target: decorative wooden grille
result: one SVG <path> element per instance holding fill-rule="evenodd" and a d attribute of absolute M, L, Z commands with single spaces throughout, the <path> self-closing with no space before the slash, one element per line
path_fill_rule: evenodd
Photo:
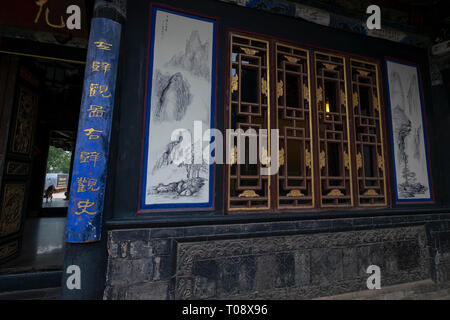
<path fill-rule="evenodd" d="M 378 78 L 378 64 L 323 52 L 315 52 L 274 41 L 271 47 L 268 41 L 236 34 L 230 34 L 230 70 L 228 114 L 228 129 L 256 130 L 266 129 L 270 137 L 270 129 L 279 129 L 278 159 L 279 169 L 276 176 L 261 175 L 261 169 L 268 166 L 263 159 L 269 159 L 271 145 L 268 138 L 267 149 L 261 149 L 262 157 L 258 157 L 256 165 L 248 163 L 252 154 L 260 152 L 260 145 L 249 151 L 249 137 L 245 138 L 245 164 L 238 164 L 238 150 L 241 142 L 234 137 L 230 146 L 232 163 L 228 165 L 228 189 L 227 208 L 229 212 L 237 211 L 348 207 L 357 206 L 387 206 L 385 156 L 381 105 Z M 268 61 L 273 61 L 272 70 Z"/>
<path fill-rule="evenodd" d="M 346 72 L 345 58 L 328 54 L 316 53 L 315 58 L 316 90 L 316 99 L 319 137 L 319 155 L 320 189 L 321 206 L 326 207 L 349 206 L 353 205 L 351 174 L 351 158 L 349 138 L 347 105 Z"/>
<path fill-rule="evenodd" d="M 270 129 L 270 123 L 269 62 L 269 43 L 263 40 L 232 34 L 231 39 L 230 93 L 229 116 L 229 128 L 246 130 L 253 129 L 258 133 L 260 129 Z M 257 164 L 249 164 L 249 149 L 248 138 L 246 138 L 246 160 L 244 165 L 235 163 L 237 159 L 235 152 L 232 152 L 233 163 L 228 166 L 229 181 L 228 210 L 258 210 L 270 208 L 270 176 L 261 175 L 262 163 L 258 160 Z M 235 138 L 230 149 L 239 148 L 239 142 Z M 270 156 L 270 144 L 268 141 L 267 150 L 262 150 Z M 259 154 L 259 143 L 256 152 Z"/>
<path fill-rule="evenodd" d="M 280 166 L 277 178 L 278 190 L 278 209 L 290 208 L 314 207 L 314 197 L 312 132 L 312 124 L 310 104 L 309 57 L 308 51 L 286 45 L 276 44 L 276 124 L 279 131 L 279 162 Z"/>
<path fill-rule="evenodd" d="M 360 206 L 375 206 L 386 205 L 385 167 L 382 128 L 380 96 L 378 88 L 378 73 L 376 64 L 369 63 L 362 61 L 351 59 L 351 77 L 352 99 L 356 146 L 356 171 L 358 187 L 358 201 Z"/>

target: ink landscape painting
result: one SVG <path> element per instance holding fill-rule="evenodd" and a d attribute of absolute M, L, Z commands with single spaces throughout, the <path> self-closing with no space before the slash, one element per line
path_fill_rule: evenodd
<path fill-rule="evenodd" d="M 192 206 L 211 203 L 210 189 L 211 167 L 208 162 L 194 163 L 194 121 L 201 121 L 203 130 L 211 128 L 214 99 L 213 95 L 214 81 L 214 22 L 192 17 L 167 10 L 158 9 L 153 12 L 154 25 L 153 34 L 153 63 L 148 63 L 151 67 L 148 75 L 151 85 L 148 89 L 151 94 L 147 101 L 148 107 L 146 141 L 146 172 L 144 172 L 145 185 L 145 205 L 154 207 L 186 204 Z M 189 132 L 192 138 L 189 142 L 179 129 Z M 179 160 L 192 157 L 191 162 Z"/>
<path fill-rule="evenodd" d="M 390 99 L 393 141 L 395 164 L 397 196 L 397 200 L 406 202 L 411 201 L 431 201 L 431 192 L 429 180 L 428 163 L 425 136 L 418 71 L 416 67 L 409 65 L 388 60 L 387 65 Z"/>

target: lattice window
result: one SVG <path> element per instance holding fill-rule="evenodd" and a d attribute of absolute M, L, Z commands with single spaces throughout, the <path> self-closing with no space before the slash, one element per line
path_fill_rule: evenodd
<path fill-rule="evenodd" d="M 285 45 L 276 44 L 276 124 L 279 131 L 280 141 L 279 139 L 280 166 L 277 179 L 278 187 L 278 208 L 284 209 L 314 207 L 314 190 L 312 152 L 312 123 L 310 107 L 309 56 L 308 51 Z"/>
<path fill-rule="evenodd" d="M 345 59 L 342 57 L 319 53 L 315 53 L 316 89 L 316 96 L 319 136 L 319 145 L 320 195 L 322 207 L 335 206 L 349 206 L 353 204 L 351 173 L 351 164 L 347 106 L 346 69 Z"/>
<path fill-rule="evenodd" d="M 364 206 L 373 206 L 386 205 L 385 167 L 382 128 L 382 122 L 378 84 L 378 72 L 376 64 L 369 63 L 362 61 L 351 59 L 351 77 L 352 89 L 356 152 L 356 161 L 359 205 Z"/>
<path fill-rule="evenodd" d="M 231 52 L 229 122 L 228 128 L 245 130 L 252 129 L 257 131 L 270 128 L 269 91 L 269 43 L 266 41 L 233 34 L 231 38 Z M 255 210 L 268 209 L 270 205 L 270 176 L 261 175 L 262 164 L 259 160 L 256 164 L 250 164 L 249 138 L 246 138 L 246 145 L 245 164 L 237 164 L 236 151 L 232 152 L 233 163 L 228 168 L 229 179 L 228 210 Z M 232 145 L 233 151 L 240 147 L 239 142 L 236 138 Z M 268 149 L 263 151 L 270 155 L 270 143 L 267 143 Z M 259 143 L 256 151 L 259 155 Z"/>
<path fill-rule="evenodd" d="M 227 128 L 249 130 L 267 129 L 269 136 L 271 129 L 279 129 L 278 164 L 278 173 L 273 176 L 260 174 L 265 165 L 258 156 L 255 164 L 249 163 L 250 157 L 261 152 L 263 158 L 269 159 L 271 146 L 268 138 L 266 151 L 258 143 L 251 151 L 248 137 L 243 142 L 233 137 L 231 147 L 232 164 L 228 165 L 228 178 L 227 211 L 266 211 L 363 206 L 387 206 L 387 185 L 382 117 L 378 77 L 378 65 L 374 63 L 319 51 L 309 50 L 279 42 L 266 40 L 235 34 L 230 34 L 230 72 Z M 237 152 L 241 143 L 245 143 L 245 154 L 241 155 Z M 245 164 L 240 164 L 238 155 L 244 157 Z"/>

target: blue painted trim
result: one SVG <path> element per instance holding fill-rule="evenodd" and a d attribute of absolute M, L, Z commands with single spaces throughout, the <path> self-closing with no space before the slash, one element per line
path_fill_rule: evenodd
<path fill-rule="evenodd" d="M 394 173 L 395 189 L 395 197 L 397 203 L 409 203 L 432 202 L 433 200 L 433 193 L 431 181 L 430 176 L 430 171 L 428 149 L 427 135 L 424 116 L 425 111 L 423 105 L 423 95 L 421 83 L 420 73 L 417 65 L 394 59 L 390 58 L 385 60 L 386 72 L 386 80 L 388 92 L 389 112 L 389 118 L 391 126 L 391 130 L 390 135 L 391 135 L 392 153 Z M 399 199 L 398 192 L 397 170 L 396 166 L 395 155 L 395 150 L 393 130 L 393 120 L 391 100 L 390 90 L 388 62 L 391 62 L 413 67 L 416 69 L 419 91 L 421 108 L 422 128 L 424 136 L 424 142 L 426 158 L 427 168 L 427 173 L 428 183 L 430 194 L 429 198 L 401 199 Z"/>
<path fill-rule="evenodd" d="M 147 205 L 145 204 L 147 183 L 149 132 L 151 111 L 151 99 L 154 61 L 155 31 L 156 17 L 157 11 L 160 11 L 212 23 L 213 25 L 213 45 L 211 85 L 211 117 L 210 121 L 211 125 L 210 129 L 214 129 L 215 117 L 216 98 L 215 94 L 216 82 L 216 38 L 217 28 L 216 21 L 212 19 L 172 10 L 156 6 L 152 6 L 152 10 L 151 33 L 149 59 L 147 74 L 148 81 L 147 92 L 145 130 L 142 178 L 140 206 L 140 210 L 159 210 L 182 209 L 196 209 L 194 208 L 207 209 L 212 208 L 213 204 L 214 174 L 214 164 L 210 164 L 209 191 L 209 201 L 204 203 L 189 203 L 167 204 Z"/>
<path fill-rule="evenodd" d="M 99 241 L 101 237 L 102 221 L 106 185 L 114 102 L 119 55 L 121 31 L 121 25 L 109 19 L 103 18 L 93 18 L 91 24 L 91 30 L 85 72 L 76 146 L 70 191 L 70 197 L 66 230 L 66 241 L 70 243 L 83 243 Z M 93 109 L 101 110 L 100 112 L 90 116 Z M 80 188 L 79 180 L 84 187 Z"/>

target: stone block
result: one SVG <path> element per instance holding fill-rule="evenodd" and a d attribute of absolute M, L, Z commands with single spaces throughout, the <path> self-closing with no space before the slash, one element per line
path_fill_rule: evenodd
<path fill-rule="evenodd" d="M 381 216 L 383 217 L 374 217 L 373 220 L 373 225 L 376 226 L 385 227 L 393 223 L 391 217 L 385 217 Z"/>
<path fill-rule="evenodd" d="M 395 216 L 391 217 L 392 223 L 392 224 L 396 225 L 400 224 L 404 224 L 408 222 L 408 220 L 407 216 L 401 215 L 397 216 Z"/>
<path fill-rule="evenodd" d="M 368 274 L 366 272 L 368 267 L 371 265 L 370 260 L 370 247 L 371 246 L 368 245 L 364 246 L 359 246 L 356 248 L 357 262 L 357 273 L 358 277 L 364 277 Z"/>
<path fill-rule="evenodd" d="M 238 285 L 239 289 L 239 293 L 248 293 L 254 291 L 256 282 L 255 283 L 257 265 L 255 256 L 246 256 L 240 258 L 239 271 Z"/>
<path fill-rule="evenodd" d="M 172 242 L 174 241 L 167 239 L 161 239 L 159 240 L 153 240 L 151 243 L 152 248 L 155 255 L 168 255 L 171 253 L 172 249 Z"/>
<path fill-rule="evenodd" d="M 129 257 L 130 251 L 129 253 L 130 247 L 130 242 L 128 241 L 122 241 L 118 243 L 118 254 L 120 258 L 125 258 Z"/>
<path fill-rule="evenodd" d="M 295 262 L 294 253 L 281 253 L 276 255 L 276 258 L 278 266 L 277 268 L 278 270 L 276 281 L 276 287 L 280 287 L 283 288 L 287 287 L 291 287 L 295 285 Z"/>
<path fill-rule="evenodd" d="M 382 243 L 378 243 L 380 244 L 375 244 L 371 246 L 370 247 L 369 254 L 369 258 L 368 263 L 369 261 L 370 265 L 374 265 L 379 266 L 383 271 L 385 268 L 385 255 L 384 248 Z"/>
<path fill-rule="evenodd" d="M 408 270 L 416 268 L 419 264 L 420 251 L 418 243 L 409 241 L 405 241 L 397 243 L 397 254 L 398 268 L 401 272 L 403 270 Z"/>
<path fill-rule="evenodd" d="M 111 285 L 121 284 L 128 283 L 128 276 L 131 272 L 132 268 L 130 260 L 120 259 L 110 259 L 108 262 L 107 279 L 107 283 Z"/>
<path fill-rule="evenodd" d="M 154 271 L 155 267 L 154 265 L 153 258 L 148 259 L 144 259 L 130 260 L 131 270 L 130 274 L 128 276 L 128 283 L 135 283 L 146 282 L 151 281 L 154 277 Z"/>
<path fill-rule="evenodd" d="M 450 231 L 445 231 L 447 232 L 440 232 L 438 236 L 439 240 L 439 250 L 442 252 L 450 252 Z"/>
<path fill-rule="evenodd" d="M 198 261 L 195 261 L 193 266 L 192 275 L 197 276 L 209 279 L 217 280 L 218 274 L 218 262 L 215 260 L 202 260 Z"/>
<path fill-rule="evenodd" d="M 343 258 L 343 278 L 346 280 L 350 280 L 354 279 L 358 277 L 357 251 L 356 248 L 345 248 L 342 250 Z"/>
<path fill-rule="evenodd" d="M 169 282 L 148 282 L 146 283 L 136 284 L 128 287 L 125 294 L 125 300 L 165 300 L 168 298 L 169 290 Z"/>
<path fill-rule="evenodd" d="M 125 285 L 124 287 L 116 285 L 117 286 L 107 286 L 105 289 L 103 297 L 104 300 L 125 300 L 127 287 Z"/>
<path fill-rule="evenodd" d="M 194 278 L 194 296 L 199 299 L 210 299 L 215 297 L 216 295 L 216 281 L 210 278 L 198 276 Z"/>
<path fill-rule="evenodd" d="M 109 256 L 105 297 L 118 299 L 142 296 L 146 298 L 159 297 L 182 299 L 245 299 L 256 298 L 279 299 L 301 299 L 364 289 L 368 266 L 375 264 L 382 268 L 382 286 L 430 278 L 428 255 L 431 249 L 427 247 L 425 228 L 420 226 L 379 229 L 347 230 L 340 232 L 327 232 L 313 233 L 313 228 L 302 234 L 281 235 L 276 230 L 289 222 L 268 223 L 261 224 L 237 225 L 222 225 L 212 227 L 222 239 L 189 241 L 189 237 L 181 241 L 162 236 L 174 235 L 187 228 L 157 229 L 156 237 L 149 240 L 134 240 L 108 241 Z M 450 252 L 441 252 L 441 261 L 436 263 L 435 274 L 442 282 L 449 278 Z M 440 235 L 438 229 L 429 233 L 435 240 L 428 243 L 440 244 L 445 249 L 447 245 L 447 235 Z M 298 230 L 301 224 L 318 229 L 321 221 L 298 221 L 290 223 Z M 242 232 L 265 232 L 266 228 L 271 230 L 273 236 L 241 237 Z M 152 287 L 156 283 L 172 283 L 153 295 L 143 291 Z M 359 220 L 363 228 L 370 220 Z"/>
<path fill-rule="evenodd" d="M 110 238 L 107 243 L 107 247 L 108 255 L 110 258 L 118 258 L 119 256 L 119 245 L 118 243 L 113 241 Z"/>
<path fill-rule="evenodd" d="M 298 221 L 295 223 L 297 229 L 302 230 L 314 229 L 318 227 L 319 223 L 318 221 L 306 220 L 304 221 Z"/>
<path fill-rule="evenodd" d="M 333 220 L 333 228 L 338 229 L 343 229 L 348 230 L 353 228 L 353 219 L 335 219 L 337 220 Z"/>
<path fill-rule="evenodd" d="M 255 277 L 256 287 L 256 291 L 261 291 L 270 289 L 275 288 L 276 284 L 277 272 L 278 272 L 277 267 L 277 260 L 275 255 L 264 255 L 256 258 L 256 272 Z"/>
<path fill-rule="evenodd" d="M 245 225 L 243 227 L 244 232 L 249 233 L 263 232 L 267 232 L 271 231 L 271 225 L 266 223 L 253 223 Z"/>
<path fill-rule="evenodd" d="M 151 244 L 147 241 L 134 241 L 132 242 L 128 242 L 129 248 L 129 257 L 132 259 L 148 258 L 152 256 L 153 254 L 153 249 Z"/>
<path fill-rule="evenodd" d="M 185 228 L 156 228 L 158 229 L 153 229 L 151 230 L 150 239 L 168 238 L 172 238 L 183 237 L 185 233 Z"/>
<path fill-rule="evenodd" d="M 311 283 L 315 285 L 327 285 L 335 281 L 339 281 L 343 279 L 342 251 L 343 249 L 327 248 L 325 249 L 313 249 L 311 252 L 311 271 L 312 269 Z"/>
<path fill-rule="evenodd" d="M 298 286 L 305 286 L 310 284 L 310 272 L 311 274 L 310 265 L 310 255 L 309 251 L 297 251 L 294 253 L 295 273 L 295 285 Z"/>
<path fill-rule="evenodd" d="M 118 230 L 110 231 L 109 233 L 109 237 L 110 241 L 115 242 L 119 242 L 128 241 L 132 242 L 137 241 L 148 241 L 151 232 L 150 229 L 130 229 L 126 230 Z"/>
<path fill-rule="evenodd" d="M 353 221 L 353 225 L 356 227 L 365 226 L 371 226 L 373 223 L 373 218 L 355 218 Z"/>
<path fill-rule="evenodd" d="M 231 257 L 226 259 L 220 259 L 220 265 L 218 275 L 219 282 L 218 287 L 218 294 L 222 296 L 226 296 L 230 294 L 237 294 L 239 287 L 239 274 L 241 261 L 241 257 Z"/>
<path fill-rule="evenodd" d="M 193 227 L 185 228 L 185 231 L 184 236 L 187 237 L 205 237 L 214 235 L 215 231 L 215 227 L 209 226 L 197 226 Z"/>

